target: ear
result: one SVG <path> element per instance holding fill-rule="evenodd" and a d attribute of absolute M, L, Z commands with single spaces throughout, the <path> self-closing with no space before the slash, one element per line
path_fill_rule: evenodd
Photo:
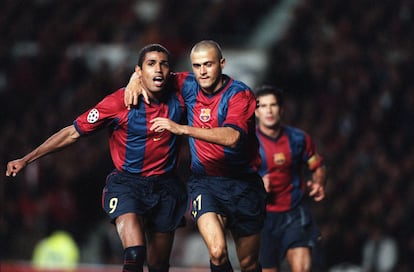
<path fill-rule="evenodd" d="M 141 69 L 137 64 L 135 67 L 135 72 L 140 79 L 141 77 Z"/>
<path fill-rule="evenodd" d="M 220 64 L 222 71 L 224 68 L 226 63 L 226 59 L 225 58 L 221 58 L 223 59 L 220 59 Z"/>

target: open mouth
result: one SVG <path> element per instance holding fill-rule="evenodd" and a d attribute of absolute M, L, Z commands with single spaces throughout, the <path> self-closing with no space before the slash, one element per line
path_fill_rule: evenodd
<path fill-rule="evenodd" d="M 163 85 L 165 81 L 163 77 L 161 76 L 157 76 L 153 78 L 153 81 L 155 85 L 159 87 Z"/>

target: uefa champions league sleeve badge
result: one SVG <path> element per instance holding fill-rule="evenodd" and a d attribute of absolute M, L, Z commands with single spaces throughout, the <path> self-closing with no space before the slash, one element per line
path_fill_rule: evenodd
<path fill-rule="evenodd" d="M 88 114 L 87 119 L 88 123 L 91 123 L 92 124 L 98 121 L 99 117 L 99 111 L 95 108 L 91 110 Z"/>

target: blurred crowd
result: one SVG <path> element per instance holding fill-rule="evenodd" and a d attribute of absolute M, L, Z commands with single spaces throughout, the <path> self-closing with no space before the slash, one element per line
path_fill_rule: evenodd
<path fill-rule="evenodd" d="M 323 235 L 322 246 L 314 255 L 321 270 L 343 263 L 360 265 L 365 262 L 363 250 L 368 242 L 385 237 L 395 242 L 398 259 L 394 271 L 410 271 L 414 266 L 414 215 L 414 149 L 411 143 L 414 133 L 411 123 L 414 116 L 414 82 L 412 77 L 414 38 L 414 3 L 408 0 L 360 1 L 318 0 L 302 0 L 295 10 L 293 23 L 279 41 L 271 47 L 268 66 L 262 83 L 274 84 L 285 90 L 287 111 L 285 115 L 285 122 L 308 131 L 314 139 L 328 166 L 330 178 L 325 202 L 312 206 Z M 170 49 L 176 61 L 185 56 L 195 41 L 207 38 L 215 39 L 225 48 L 238 48 L 268 10 L 280 1 L 261 0 L 171 1 L 106 0 L 94 1 L 19 0 L 0 3 L 0 99 L 2 131 L 0 135 L 1 170 L 4 174 L 6 161 L 22 156 L 59 129 L 71 123 L 75 117 L 97 102 L 105 95 L 125 85 L 133 68 L 134 61 L 112 68 L 104 61 L 93 70 L 82 56 L 67 56 L 68 49 L 75 44 L 121 44 L 135 51 L 147 43 L 158 42 Z M 60 153 L 46 157 L 32 164 L 17 178 L 0 178 L 0 244 L 0 259 L 30 259 L 34 244 L 57 228 L 70 232 L 83 250 L 83 259 L 104 263 L 119 263 L 120 250 L 111 226 L 100 206 L 101 191 L 107 174 L 112 170 L 105 133 L 99 133 Z"/>
<path fill-rule="evenodd" d="M 295 11 L 295 21 L 281 42 L 274 46 L 272 52 L 273 64 L 266 78 L 283 88 L 292 96 L 287 105 L 292 108 L 286 115 L 288 122 L 307 130 L 315 139 L 329 166 L 330 182 L 327 189 L 327 198 L 322 206 L 315 205 L 314 209 L 324 237 L 325 259 L 328 266 L 343 262 L 362 264 L 362 249 L 367 241 L 381 237 L 391 237 L 398 245 L 398 266 L 395 271 L 411 271 L 414 267 L 414 233 L 412 228 L 414 221 L 414 149 L 412 143 L 414 132 L 412 124 L 414 101 L 414 83 L 412 75 L 414 35 L 412 25 L 414 18 L 414 3 L 410 1 L 311 1 L 303 2 Z"/>

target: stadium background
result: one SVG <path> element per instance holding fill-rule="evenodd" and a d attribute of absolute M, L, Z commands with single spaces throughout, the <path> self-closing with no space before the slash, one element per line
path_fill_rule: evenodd
<path fill-rule="evenodd" d="M 7 162 L 26 153 L 110 92 L 126 84 L 137 58 L 137 50 L 147 43 L 158 42 L 170 49 L 173 55 L 175 70 L 189 69 L 188 52 L 193 44 L 202 39 L 214 39 L 222 45 L 228 64 L 224 72 L 245 81 L 253 88 L 263 83 L 274 84 L 286 90 L 287 102 L 286 122 L 310 132 L 328 164 L 330 176 L 326 201 L 312 208 L 322 231 L 324 245 L 315 255 L 315 263 L 321 272 L 342 264 L 362 265 L 362 247 L 376 233 L 391 237 L 398 244 L 398 263 L 395 271 L 411 271 L 414 267 L 414 216 L 414 151 L 412 141 L 414 134 L 413 30 L 414 3 L 409 0 L 360 1 L 320 0 L 225 0 L 207 1 L 130 0 L 112 1 L 5 0 L 0 2 L 0 101 L 1 113 L 0 153 L 2 174 Z M 15 179 L 0 177 L 0 268 L 11 270 L 10 263 L 30 262 L 35 244 L 54 230 L 63 229 L 70 233 L 79 246 L 82 264 L 115 265 L 121 263 L 118 239 L 100 206 L 101 190 L 107 174 L 112 168 L 104 132 L 82 141 L 61 153 L 48 156 L 31 165 Z M 206 265 L 208 261 L 191 223 L 177 237 L 172 262 L 174 267 L 190 267 Z"/>

